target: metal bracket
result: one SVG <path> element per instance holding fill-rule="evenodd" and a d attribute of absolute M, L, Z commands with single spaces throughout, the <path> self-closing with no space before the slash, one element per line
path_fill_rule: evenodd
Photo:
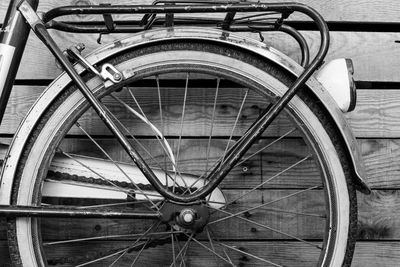
<path fill-rule="evenodd" d="M 42 20 L 40 18 L 32 7 L 26 1 L 22 1 L 18 8 L 18 9 L 31 27 L 33 28 L 35 24 L 43 24 Z"/>
<path fill-rule="evenodd" d="M 103 65 L 100 72 L 85 59 L 80 53 L 84 48 L 83 43 L 78 45 L 70 48 L 66 51 L 69 56 L 81 63 L 84 67 L 92 72 L 96 75 L 100 77 L 104 82 L 109 80 L 115 84 L 121 82 L 123 79 L 123 74 L 118 70 L 111 64 L 107 63 Z M 43 23 L 36 13 L 29 4 L 25 1 L 23 1 L 20 6 L 19 9 L 22 14 L 34 30 L 35 25 L 39 24 L 44 25 Z"/>
<path fill-rule="evenodd" d="M 79 44 L 79 45 L 71 47 L 65 51 L 69 54 L 69 56 L 73 58 L 83 65 L 85 68 L 89 70 L 104 81 L 110 80 L 112 82 L 116 84 L 122 81 L 123 79 L 123 74 L 118 70 L 111 64 L 107 63 L 103 65 L 102 65 L 100 73 L 90 62 L 88 62 L 80 53 L 81 50 L 82 52 L 82 44 Z"/>
<path fill-rule="evenodd" d="M 103 13 L 103 18 L 107 29 L 110 33 L 111 32 L 115 29 L 115 23 L 111 14 L 109 13 L 105 13 L 104 15 Z M 100 4 L 100 6 L 111 6 L 111 4 Z"/>

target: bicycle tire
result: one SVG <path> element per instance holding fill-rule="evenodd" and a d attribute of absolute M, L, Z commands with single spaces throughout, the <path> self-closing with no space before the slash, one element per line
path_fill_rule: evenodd
<path fill-rule="evenodd" d="M 263 177 L 263 173 L 270 173 L 265 169 L 271 161 L 259 167 L 264 184 L 249 187 L 239 184 L 247 178 L 236 174 L 232 176 L 242 177 L 240 182 L 220 186 L 227 195 L 247 190 L 256 192 L 261 199 L 256 201 L 257 206 L 273 195 L 287 194 L 283 196 L 286 201 L 288 192 L 302 194 L 315 193 L 321 203 L 315 204 L 309 194 L 299 201 L 309 201 L 303 206 L 299 204 L 299 211 L 293 210 L 294 206 L 277 208 L 280 214 L 259 215 L 251 212 L 243 213 L 233 218 L 241 221 L 248 216 L 260 216 L 265 222 L 270 217 L 282 224 L 288 219 L 288 225 L 279 225 L 278 229 L 263 229 L 256 224 L 245 225 L 229 222 L 218 230 L 214 241 L 219 245 L 220 239 L 237 245 L 228 246 L 230 252 L 212 254 L 203 259 L 206 248 L 198 248 L 186 255 L 186 266 L 218 265 L 222 264 L 246 266 L 264 265 L 305 266 L 346 266 L 350 264 L 354 248 L 357 220 L 357 207 L 355 191 L 351 183 L 349 168 L 341 140 L 333 124 L 322 108 L 306 90 L 302 90 L 290 103 L 276 123 L 283 123 L 271 127 L 274 133 L 266 133 L 259 143 L 270 140 L 276 134 L 286 133 L 288 120 L 295 125 L 295 130 L 282 139 L 299 146 L 296 151 L 302 155 L 305 150 L 313 155 L 305 160 L 309 165 L 297 171 L 307 176 L 316 163 L 322 185 L 304 187 L 299 180 L 292 185 L 279 182 L 270 186 Z M 216 135 L 215 147 L 221 146 L 221 138 L 229 145 L 217 148 L 222 154 L 233 140 L 242 134 L 251 123 L 247 118 L 254 118 L 254 114 L 242 115 L 243 109 L 258 110 L 257 105 L 262 106 L 278 97 L 278 88 L 290 86 L 293 78 L 273 64 L 259 59 L 250 53 L 205 42 L 177 42 L 171 41 L 161 45 L 147 46 L 117 56 L 107 61 L 121 70 L 132 68 L 135 74 L 128 83 L 148 83 L 149 76 L 167 83 L 183 81 L 179 95 L 175 91 L 165 98 L 171 105 L 183 98 L 183 110 L 187 109 L 190 102 L 196 109 L 198 100 L 204 105 L 211 105 L 214 95 L 205 100 L 199 100 L 199 95 L 188 96 L 188 77 L 194 77 L 198 85 L 193 89 L 203 96 L 208 94 L 200 90 L 203 80 L 218 81 L 217 90 L 223 90 L 219 83 L 227 82 L 227 95 L 220 104 L 220 118 L 216 119 L 209 111 L 203 110 L 212 126 L 193 130 L 197 122 L 189 113 L 191 120 L 185 118 L 184 112 L 172 106 L 169 117 L 164 117 L 163 127 L 155 114 L 149 115 L 160 130 L 167 127 L 166 139 L 179 144 L 175 147 L 184 147 L 183 140 L 193 138 L 203 143 L 209 140 L 200 134 L 210 132 Z M 32 133 L 19 162 L 13 187 L 12 204 L 25 205 L 42 205 L 42 190 L 51 161 L 57 149 L 76 132 L 78 118 L 92 115 L 88 105 L 74 86 L 69 86 L 46 111 Z M 8 221 L 8 233 L 10 252 L 14 264 L 18 266 L 40 266 L 51 265 L 74 266 L 108 255 L 117 249 L 106 247 L 100 252 L 94 252 L 102 242 L 80 245 L 70 248 L 46 248 L 47 226 L 53 224 L 51 219 L 16 218 Z M 135 253 L 141 257 L 135 266 L 170 266 L 175 260 L 174 248 L 164 249 L 168 245 L 160 242 L 149 255 Z M 235 127 L 224 129 L 223 134 L 213 133 L 214 120 L 223 124 L 230 114 L 228 109 L 234 109 L 238 115 L 230 120 L 233 125 L 243 124 L 239 130 Z M 118 94 L 128 90 L 121 85 L 108 88 L 96 88 L 96 94 L 114 109 L 116 104 L 105 100 L 111 92 Z M 305 229 L 313 212 L 319 213 L 321 204 L 325 210 L 316 220 L 323 218 L 324 222 L 311 222 L 313 230 Z M 117 262 L 117 266 L 130 265 L 136 256 L 124 252 L 123 257 Z M 228 231 L 233 237 L 223 235 L 233 225 L 239 229 L 234 233 L 249 232 L 235 242 L 236 235 Z M 288 155 L 282 152 L 270 158 L 283 158 L 275 161 L 284 168 Z M 190 164 L 187 171 L 198 176 L 200 160 Z M 64 225 L 79 225 L 83 220 L 61 223 L 54 219 L 56 227 Z M 173 247 L 187 243 L 187 237 L 170 241 Z M 109 138 L 104 129 L 96 127 L 101 130 L 92 135 L 97 138 Z M 265 253 L 269 258 L 265 261 L 257 260 L 257 253 Z M 169 255 L 169 261 L 155 256 L 154 252 Z M 175 231 L 181 227 L 166 225 L 166 231 Z M 152 96 L 143 95 L 144 101 L 157 97 L 156 93 Z M 97 78 L 86 74 L 88 84 Z M 126 122 L 131 120 L 117 114 L 120 121 Z M 137 120 L 140 129 L 149 126 Z M 102 261 L 95 261 L 94 266 L 104 266 Z M 116 259 L 111 257 L 104 264 L 108 265 Z M 317 246 L 317 251 L 309 252 L 312 245 Z M 223 209 L 226 213 L 237 202 Z M 230 90 L 239 90 L 240 94 L 230 94 Z M 149 250 L 154 248 L 145 244 L 141 246 Z M 229 103 L 232 98 L 237 98 L 236 104 Z M 173 129 L 179 132 L 178 136 L 170 133 Z M 209 158 L 209 147 L 203 157 Z M 95 250 L 78 253 L 90 247 Z M 157 105 L 152 107 L 146 109 L 151 113 Z M 177 148 L 174 155 L 179 159 L 179 152 Z M 177 127 L 183 121 L 189 125 Z M 282 252 L 278 251 L 286 246 L 290 248 Z M 296 165 L 300 156 L 294 155 Z M 157 85 L 157 90 L 168 91 Z M 297 221 L 297 226 L 290 225 L 292 221 Z M 86 131 L 96 131 L 87 126 Z M 175 85 L 167 89 L 174 91 Z M 138 134 L 138 138 L 149 139 Z M 315 209 L 306 205 L 317 205 Z M 113 243 L 123 242 L 118 239 Z M 289 214 L 283 210 L 290 209 Z M 249 243 L 248 247 L 240 245 Z M 245 100 L 251 103 L 242 104 Z M 291 251 L 294 255 L 286 255 Z M 262 159 L 256 161 L 264 163 Z M 68 205 L 82 205 L 74 203 Z"/>

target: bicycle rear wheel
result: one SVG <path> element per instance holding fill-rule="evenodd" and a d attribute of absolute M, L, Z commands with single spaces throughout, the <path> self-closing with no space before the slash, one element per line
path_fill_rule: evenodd
<path fill-rule="evenodd" d="M 226 265 L 255 266 L 338 266 L 350 264 L 353 251 L 356 225 L 356 201 L 340 139 L 324 110 L 313 101 L 313 97 L 301 91 L 291 102 L 206 201 L 205 209 L 209 215 L 205 226 L 194 231 L 183 223 L 149 220 L 18 218 L 9 221 L 9 238 L 11 254 L 15 264 L 27 266 L 57 265 L 62 266 L 216 266 Z M 165 184 L 166 189 L 179 194 L 189 194 L 209 182 L 205 178 L 212 168 L 224 159 L 228 150 L 252 124 L 290 85 L 291 78 L 274 65 L 263 61 L 248 53 L 207 43 L 193 42 L 172 42 L 161 45 L 144 47 L 113 58 L 109 62 L 125 73 L 135 73 L 132 77 L 119 85 L 107 88 L 100 86 L 96 78 L 86 76 L 87 82 L 112 114 L 117 124 Z M 19 161 L 12 199 L 14 205 L 70 207 L 102 210 L 155 211 L 163 209 L 168 203 L 146 182 L 125 153 L 76 88 L 71 85 L 48 109 L 36 126 Z"/>

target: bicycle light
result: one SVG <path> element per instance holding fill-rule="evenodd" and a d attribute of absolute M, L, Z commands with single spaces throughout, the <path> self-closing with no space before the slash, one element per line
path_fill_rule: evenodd
<path fill-rule="evenodd" d="M 346 59 L 342 58 L 333 60 L 326 64 L 316 75 L 317 80 L 325 87 L 343 112 L 349 112 L 355 109 L 356 103 L 356 89 L 353 77 L 354 71 L 353 63 L 351 59 Z"/>

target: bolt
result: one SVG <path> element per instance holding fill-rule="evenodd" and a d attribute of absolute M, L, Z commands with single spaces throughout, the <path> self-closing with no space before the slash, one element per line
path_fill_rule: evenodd
<path fill-rule="evenodd" d="M 242 169 L 243 172 L 248 172 L 249 168 L 248 170 L 248 167 L 244 166 Z"/>
<path fill-rule="evenodd" d="M 75 48 L 80 52 L 81 52 L 86 48 L 84 43 L 80 43 L 76 45 Z"/>
<path fill-rule="evenodd" d="M 113 76 L 113 77 L 116 81 L 120 81 L 122 79 L 122 75 L 119 73 L 115 73 Z"/>
<path fill-rule="evenodd" d="M 184 213 L 183 220 L 187 223 L 188 223 L 192 222 L 194 218 L 193 214 L 187 213 L 185 215 Z"/>
<path fill-rule="evenodd" d="M 195 218 L 195 214 L 193 210 L 189 209 L 184 209 L 186 210 L 182 210 L 179 216 L 182 223 L 187 224 L 192 224 L 194 222 Z"/>

